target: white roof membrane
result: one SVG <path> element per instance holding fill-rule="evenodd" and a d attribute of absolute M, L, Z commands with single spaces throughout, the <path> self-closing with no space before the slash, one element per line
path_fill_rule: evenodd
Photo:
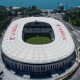
<path fill-rule="evenodd" d="M 42 63 L 55 62 L 55 61 L 63 59 L 71 55 L 73 52 L 75 48 L 75 46 L 72 38 L 70 34 L 64 25 L 59 21 L 52 18 L 38 17 L 25 17 L 27 18 L 23 18 L 13 21 L 10 25 L 6 31 L 2 44 L 2 50 L 6 56 L 7 56 L 12 59 L 23 62 L 28 63 L 33 63 L 37 64 Z M 40 22 L 45 22 L 50 24 L 54 32 L 55 38 L 53 42 L 46 44 L 44 44 L 38 45 L 25 43 L 22 39 L 22 34 L 23 28 L 25 24 L 30 22 L 34 22 L 36 20 Z"/>

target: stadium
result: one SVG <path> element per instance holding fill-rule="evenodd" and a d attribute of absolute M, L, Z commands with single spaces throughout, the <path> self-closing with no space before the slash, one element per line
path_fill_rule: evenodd
<path fill-rule="evenodd" d="M 18 19 L 11 23 L 6 31 L 5 35 L 3 39 L 2 46 L 2 56 L 3 60 L 7 66 L 8 65 L 10 68 L 14 69 L 28 72 L 31 75 L 45 74 L 48 73 L 48 75 L 53 73 L 56 69 L 58 70 L 65 67 L 66 66 L 68 66 L 74 61 L 76 53 L 75 50 L 75 45 L 73 40 L 69 32 L 65 26 L 64 25 L 64 24 L 57 20 L 52 18 L 38 17 L 28 17 L 24 18 Z"/>

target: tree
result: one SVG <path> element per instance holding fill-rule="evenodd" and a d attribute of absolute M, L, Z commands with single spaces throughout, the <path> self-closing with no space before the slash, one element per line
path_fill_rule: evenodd
<path fill-rule="evenodd" d="M 37 8 L 34 4 L 31 9 L 33 11 L 37 10 Z"/>

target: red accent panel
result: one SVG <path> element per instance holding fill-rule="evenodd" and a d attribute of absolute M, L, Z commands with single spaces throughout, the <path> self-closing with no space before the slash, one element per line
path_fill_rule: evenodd
<path fill-rule="evenodd" d="M 15 35 L 17 28 L 18 25 L 16 24 L 12 29 L 12 34 L 11 32 L 10 40 L 14 40 L 15 39 Z"/>
<path fill-rule="evenodd" d="M 66 35 L 62 28 L 60 27 L 59 26 L 59 30 L 61 34 L 63 40 L 66 40 Z"/>

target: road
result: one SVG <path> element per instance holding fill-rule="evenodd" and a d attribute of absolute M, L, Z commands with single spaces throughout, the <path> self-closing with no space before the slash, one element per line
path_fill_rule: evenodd
<path fill-rule="evenodd" d="M 62 21 L 64 24 L 65 25 L 71 30 L 74 37 L 75 44 L 78 46 L 76 48 L 80 47 L 80 32 L 79 34 L 78 30 L 76 30 L 73 26 L 68 23 L 64 21 Z M 71 78 L 71 79 L 68 80 L 80 80 L 80 66 L 79 68 Z"/>
<path fill-rule="evenodd" d="M 76 45 L 77 45 L 76 48 L 80 47 L 80 31 L 74 28 L 74 26 L 73 26 L 67 22 L 63 20 L 61 14 L 58 13 L 57 15 L 50 15 L 50 16 L 55 18 L 61 21 L 66 27 L 69 31 L 73 37 Z M 67 80 L 80 80 L 80 66 L 79 68 L 71 78 Z"/>
<path fill-rule="evenodd" d="M 65 22 L 65 21 L 61 19 L 61 21 L 67 28 L 71 33 L 74 38 L 75 44 L 77 45 L 76 48 L 80 47 L 80 33 L 77 29 L 73 28 L 75 27 L 73 26 L 67 22 Z M 80 66 L 79 68 L 71 78 L 67 80 L 80 80 Z"/>

